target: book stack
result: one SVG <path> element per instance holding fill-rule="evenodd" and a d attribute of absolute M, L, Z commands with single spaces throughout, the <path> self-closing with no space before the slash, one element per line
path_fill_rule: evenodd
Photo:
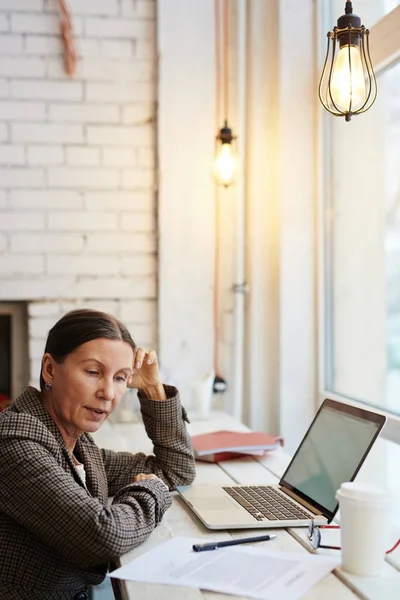
<path fill-rule="evenodd" d="M 4 394 L 0 392 L 0 411 L 3 410 L 9 406 L 10 406 L 11 402 L 11 399 L 7 396 Z"/>
<path fill-rule="evenodd" d="M 192 442 L 196 459 L 209 462 L 219 462 L 249 455 L 261 455 L 268 451 L 274 450 L 284 445 L 283 437 L 270 435 L 259 431 L 241 432 L 221 430 L 220 431 L 192 436 Z"/>

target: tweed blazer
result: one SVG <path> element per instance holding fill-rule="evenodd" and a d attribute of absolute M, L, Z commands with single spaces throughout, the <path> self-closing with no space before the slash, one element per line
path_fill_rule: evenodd
<path fill-rule="evenodd" d="M 155 479 L 133 483 L 133 476 L 141 472 L 157 474 L 172 491 L 176 485 L 192 483 L 195 473 L 193 451 L 185 424 L 186 416 L 175 387 L 165 386 L 168 399 L 164 401 L 150 400 L 139 396 L 145 429 L 154 446 L 154 456 L 100 449 L 89 434 L 83 434 L 77 441 L 74 453 L 86 470 L 86 486 L 82 481 L 57 427 L 41 403 L 39 391 L 28 387 L 0 417 L 0 597 L 9 600 L 72 600 L 82 591 L 103 581 L 109 563 L 145 540 L 156 526 L 171 503 L 171 496 L 165 485 Z M 108 496 L 113 496 L 112 504 L 108 502 Z"/>

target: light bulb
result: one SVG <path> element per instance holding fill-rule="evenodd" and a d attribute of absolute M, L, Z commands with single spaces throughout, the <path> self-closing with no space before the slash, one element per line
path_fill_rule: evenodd
<path fill-rule="evenodd" d="M 331 83 L 331 93 L 332 99 L 337 108 L 342 111 L 350 111 L 350 105 L 352 113 L 362 107 L 366 100 L 366 87 L 360 51 L 358 46 L 348 45 L 343 45 L 339 51 L 334 66 Z"/>
<path fill-rule="evenodd" d="M 214 175 L 218 183 L 228 187 L 234 180 L 237 173 L 238 165 L 238 161 L 233 149 L 231 143 L 223 143 L 220 148 L 214 163 Z"/>

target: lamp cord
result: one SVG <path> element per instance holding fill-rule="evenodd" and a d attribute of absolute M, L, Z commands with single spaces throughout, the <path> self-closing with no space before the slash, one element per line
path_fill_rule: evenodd
<path fill-rule="evenodd" d="M 63 40 L 65 55 L 65 69 L 68 75 L 73 75 L 75 71 L 76 67 L 77 54 L 74 43 L 72 21 L 70 13 L 67 6 L 66 0 L 59 0 L 60 11 L 61 15 L 60 25 L 62 40 Z"/>
<path fill-rule="evenodd" d="M 213 298 L 213 316 L 214 334 L 213 353 L 214 372 L 217 376 L 219 372 L 219 336 L 220 332 L 219 317 L 219 284 L 220 262 L 220 199 L 219 186 L 214 185 L 214 243 L 214 275 Z M 221 71 L 221 33 L 220 10 L 220 0 L 214 0 L 215 22 L 215 55 L 216 77 L 216 94 L 215 98 L 216 104 L 215 110 L 216 120 L 216 131 L 220 128 L 221 108 L 221 86 L 222 82 Z"/>
<path fill-rule="evenodd" d="M 228 116 L 229 104 L 229 0 L 224 0 L 224 22 L 223 20 L 224 29 L 223 33 L 224 37 L 224 117 L 227 122 L 229 122 Z"/>
<path fill-rule="evenodd" d="M 220 0 L 214 0 L 214 7 L 215 29 L 215 56 L 216 78 L 216 109 L 217 131 L 220 125 L 221 107 L 221 86 L 222 82 L 221 73 L 221 30 L 220 7 Z"/>

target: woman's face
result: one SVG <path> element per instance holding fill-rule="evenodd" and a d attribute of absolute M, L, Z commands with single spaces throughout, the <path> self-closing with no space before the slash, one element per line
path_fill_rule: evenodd
<path fill-rule="evenodd" d="M 96 432 L 120 401 L 126 389 L 128 378 L 132 374 L 133 356 L 133 350 L 129 344 L 121 340 L 112 340 L 104 338 L 100 338 L 83 344 L 66 357 L 63 363 L 59 364 L 48 354 L 44 355 L 42 373 L 45 381 L 52 383 L 52 390 L 46 393 L 44 399 L 44 405 L 57 424 L 67 445 L 71 445 L 71 439 L 76 439 L 84 432 Z"/>

